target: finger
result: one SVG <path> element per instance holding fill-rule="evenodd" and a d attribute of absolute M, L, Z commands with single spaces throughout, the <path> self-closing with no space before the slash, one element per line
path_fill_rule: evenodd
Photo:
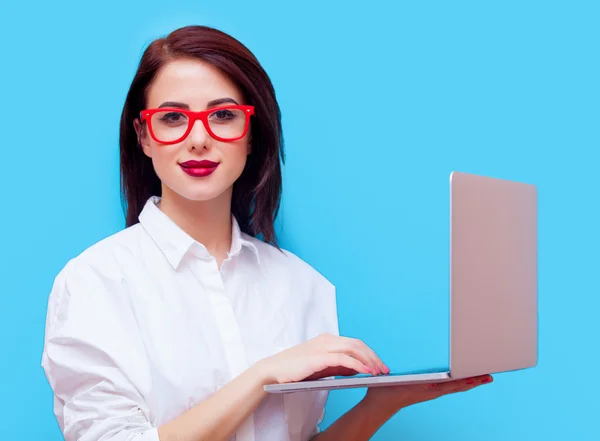
<path fill-rule="evenodd" d="M 360 373 L 367 374 L 371 373 L 369 367 L 362 362 L 355 358 L 349 355 L 342 353 L 328 353 L 323 356 L 322 361 L 324 365 L 322 370 L 331 367 L 340 366 Z"/>
<path fill-rule="evenodd" d="M 356 350 L 361 352 L 369 361 L 368 365 L 373 371 L 373 375 L 380 375 L 383 371 L 383 364 L 376 355 L 372 349 L 361 340 L 352 338 L 348 338 L 347 341 L 349 345 L 353 346 Z"/>
<path fill-rule="evenodd" d="M 377 375 L 382 372 L 375 357 L 373 357 L 365 344 L 361 341 L 357 339 L 345 337 L 338 337 L 330 348 L 334 352 L 342 352 L 350 355 L 359 360 L 370 368 L 372 374 Z"/>
<path fill-rule="evenodd" d="M 468 390 L 478 386 L 492 382 L 493 378 L 489 375 L 484 375 L 480 376 L 472 377 L 456 381 L 455 387 L 453 389 L 458 391 L 463 390 Z"/>
<path fill-rule="evenodd" d="M 467 391 L 484 384 L 489 383 L 494 379 L 489 375 L 482 375 L 484 376 L 471 377 L 463 379 L 446 382 L 434 383 L 427 386 L 428 390 L 434 390 L 437 395 L 443 395 L 447 394 Z"/>
<path fill-rule="evenodd" d="M 375 373 L 376 369 L 376 365 L 370 358 L 368 354 L 355 339 L 344 337 L 333 337 L 327 340 L 326 351 L 331 354 L 345 354 L 355 358 L 370 369 L 369 373 Z"/>
<path fill-rule="evenodd" d="M 389 368 L 385 365 L 378 355 L 376 354 L 374 350 L 361 340 L 357 340 L 358 342 L 363 348 L 370 356 L 371 360 L 376 364 L 379 369 L 381 373 L 387 374 L 390 372 Z"/>
<path fill-rule="evenodd" d="M 354 376 L 360 373 L 355 370 L 340 366 L 336 366 L 332 367 L 329 367 L 315 373 L 305 379 L 306 380 L 313 380 L 330 377 L 343 376 L 343 377 L 350 376 Z"/>

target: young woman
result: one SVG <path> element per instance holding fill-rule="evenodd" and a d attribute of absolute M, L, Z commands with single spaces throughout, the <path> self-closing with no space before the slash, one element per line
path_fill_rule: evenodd
<path fill-rule="evenodd" d="M 279 108 L 271 82 L 252 53 L 232 37 L 208 27 L 190 26 L 155 41 L 146 49 L 125 101 L 120 128 L 121 169 L 127 228 L 97 243 L 68 262 L 56 278 L 49 298 L 43 366 L 55 396 L 54 410 L 66 441 L 210 441 L 368 440 L 398 409 L 452 392 L 468 390 L 492 378 L 477 378 L 434 386 L 421 385 L 396 388 L 372 388 L 355 407 L 326 430 L 319 432 L 327 392 L 310 392 L 286 395 L 267 395 L 263 385 L 334 375 L 390 373 L 388 367 L 360 340 L 339 336 L 334 285 L 303 261 L 277 246 L 273 223 L 279 207 L 281 185 L 282 133 Z"/>

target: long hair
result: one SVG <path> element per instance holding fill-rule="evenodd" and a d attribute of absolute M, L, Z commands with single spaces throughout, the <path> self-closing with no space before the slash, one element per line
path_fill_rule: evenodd
<path fill-rule="evenodd" d="M 205 26 L 187 26 L 176 30 L 165 37 L 153 41 L 144 52 L 126 97 L 120 121 L 120 164 L 122 201 L 128 227 L 138 222 L 141 211 L 148 198 L 161 195 L 161 183 L 155 172 L 151 159 L 146 156 L 139 145 L 133 122 L 146 106 L 146 92 L 160 68 L 170 61 L 180 58 L 195 59 L 207 62 L 220 69 L 236 83 L 249 104 L 255 106 L 255 115 L 252 119 L 251 153 L 242 174 L 233 186 L 232 211 L 242 231 L 255 237 L 261 235 L 264 241 L 277 246 L 274 224 L 280 205 L 282 182 L 281 165 L 284 161 L 283 137 L 280 110 L 270 78 L 250 50 L 227 33 Z"/>

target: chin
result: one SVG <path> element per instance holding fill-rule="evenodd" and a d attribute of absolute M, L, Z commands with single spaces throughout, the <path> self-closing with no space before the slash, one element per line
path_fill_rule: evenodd
<path fill-rule="evenodd" d="M 216 199 L 224 193 L 224 191 L 200 191 L 194 192 L 186 191 L 180 194 L 181 196 L 190 201 L 197 202 L 206 202 L 211 200 Z"/>
<path fill-rule="evenodd" d="M 205 178 L 191 178 L 187 176 L 172 176 L 164 175 L 165 179 L 161 179 L 163 186 L 163 195 L 167 191 L 177 198 L 181 198 L 188 201 L 197 202 L 207 202 L 218 198 L 231 191 L 233 184 L 232 179 L 222 179 L 225 177 L 212 175 Z"/>
<path fill-rule="evenodd" d="M 217 187 L 212 185 L 198 185 L 194 186 L 186 186 L 183 188 L 179 187 L 170 187 L 171 191 L 180 197 L 189 201 L 196 202 L 205 202 L 219 198 L 222 195 L 227 192 L 227 188 L 221 188 L 221 186 Z"/>

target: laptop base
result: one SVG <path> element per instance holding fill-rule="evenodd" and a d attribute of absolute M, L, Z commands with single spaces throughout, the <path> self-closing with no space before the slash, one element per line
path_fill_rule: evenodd
<path fill-rule="evenodd" d="M 452 379 L 449 372 L 412 373 L 392 373 L 385 375 L 376 376 L 366 375 L 360 375 L 349 377 L 341 377 L 327 378 L 315 380 L 281 384 L 274 384 L 265 386 L 264 391 L 271 393 L 288 393 L 306 391 L 331 390 L 339 388 L 355 388 L 403 385 L 408 384 L 431 383 L 447 381 Z"/>

